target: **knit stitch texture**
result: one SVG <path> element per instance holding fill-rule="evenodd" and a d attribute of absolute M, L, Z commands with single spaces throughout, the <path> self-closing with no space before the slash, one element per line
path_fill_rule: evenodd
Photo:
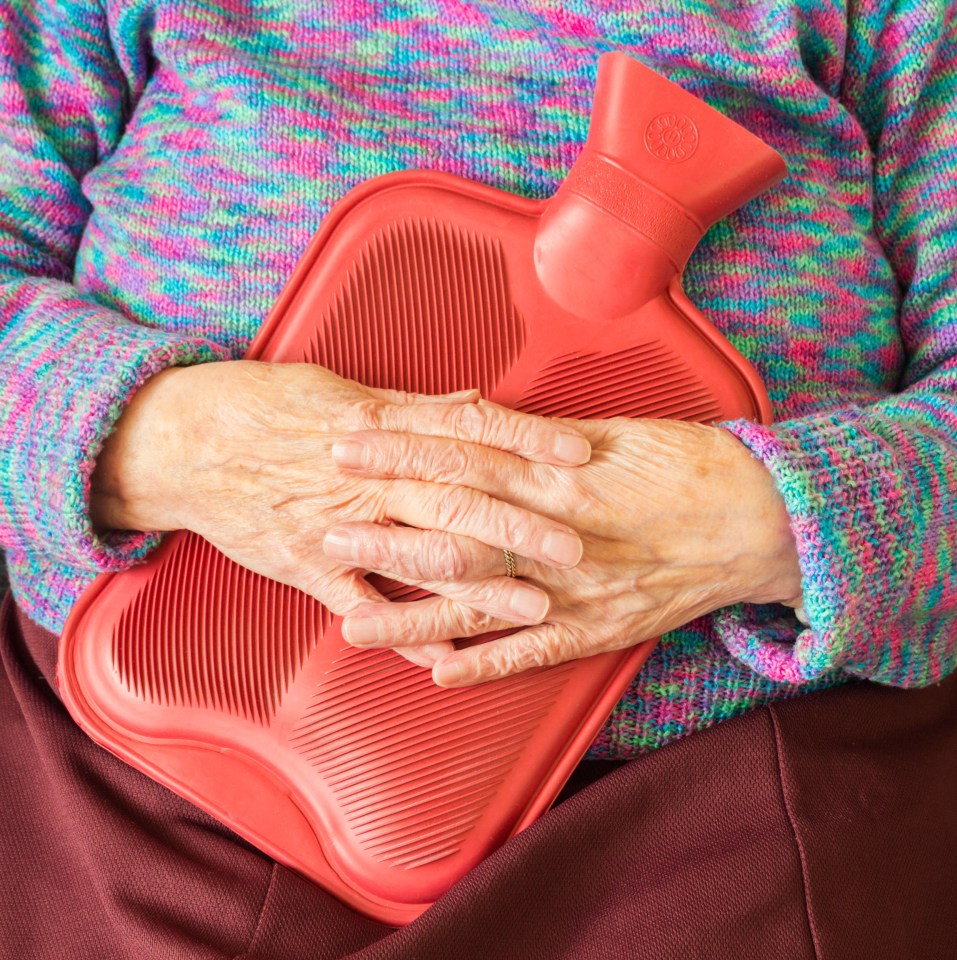
<path fill-rule="evenodd" d="M 141 561 L 160 540 L 157 533 L 92 534 L 88 506 L 90 476 L 102 443 L 138 386 L 166 366 L 240 358 L 325 214 L 346 191 L 369 177 L 406 168 L 438 169 L 532 198 L 549 197 L 567 174 L 585 141 L 598 55 L 617 48 L 637 57 L 774 145 L 789 166 L 787 179 L 710 229 L 688 263 L 683 282 L 690 297 L 759 371 L 774 403 L 776 424 L 724 423 L 770 469 L 784 495 L 800 550 L 807 627 L 784 606 L 739 605 L 698 620 L 664 637 L 601 733 L 592 756 L 634 756 L 767 701 L 862 677 L 904 687 L 931 684 L 954 668 L 957 592 L 957 6 L 944 0 L 667 0 L 646 4 L 609 0 L 401 0 L 2 0 L 0 20 L 0 535 L 17 601 L 36 622 L 58 633 L 75 599 L 100 571 L 119 571 Z"/>

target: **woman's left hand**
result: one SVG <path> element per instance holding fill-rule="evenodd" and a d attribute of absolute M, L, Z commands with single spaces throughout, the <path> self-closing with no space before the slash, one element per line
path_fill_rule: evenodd
<path fill-rule="evenodd" d="M 373 430 L 342 438 L 362 444 L 347 457 L 339 446 L 332 451 L 342 469 L 372 477 L 404 477 L 430 484 L 466 485 L 574 527 L 581 535 L 585 551 L 577 566 L 559 571 L 516 555 L 516 574 L 547 591 L 552 601 L 545 621 L 499 638 L 454 652 L 433 666 L 434 681 L 443 686 L 465 685 L 636 644 L 660 635 L 727 604 L 743 601 L 800 604 L 801 576 L 785 505 L 768 470 L 735 437 L 720 428 L 682 421 L 614 419 L 569 421 L 592 442 L 592 459 L 583 465 L 566 467 L 530 462 L 516 455 L 461 441 Z M 324 550 L 338 561 L 421 586 L 437 595 L 407 603 L 371 603 L 344 620 L 344 635 L 352 645 L 367 647 L 402 647 L 514 628 L 516 622 L 493 618 L 455 599 L 463 584 L 486 580 L 492 589 L 502 589 L 503 552 L 472 539 L 439 531 L 365 523 L 336 524 L 324 537 Z"/>

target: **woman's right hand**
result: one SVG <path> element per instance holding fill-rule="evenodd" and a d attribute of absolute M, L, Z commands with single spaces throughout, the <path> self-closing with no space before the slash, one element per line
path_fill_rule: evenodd
<path fill-rule="evenodd" d="M 581 435 L 565 425 L 491 405 L 477 406 L 478 392 L 437 398 L 361 385 L 315 365 L 240 360 L 166 369 L 148 380 L 129 402 L 98 458 L 91 489 L 91 515 L 96 531 L 192 529 L 241 566 L 309 593 L 336 614 L 347 615 L 363 602 L 384 600 L 360 571 L 327 558 L 321 548 L 325 531 L 335 523 L 351 521 L 394 522 L 466 535 L 495 547 L 520 548 L 523 555 L 557 567 L 573 566 L 578 559 L 559 563 L 545 555 L 543 544 L 548 533 L 568 534 L 581 544 L 574 529 L 521 508 L 492 501 L 487 494 L 462 486 L 436 486 L 427 503 L 413 481 L 371 479 L 344 474 L 332 459 L 331 446 L 340 436 L 360 430 L 375 429 L 453 438 L 506 450 L 540 462 L 573 465 L 587 460 L 591 449 Z M 492 615 L 523 623 L 540 622 L 548 613 L 548 595 L 533 585 L 502 577 L 493 590 L 461 599 Z M 452 649 L 445 641 L 421 652 L 423 666 Z"/>

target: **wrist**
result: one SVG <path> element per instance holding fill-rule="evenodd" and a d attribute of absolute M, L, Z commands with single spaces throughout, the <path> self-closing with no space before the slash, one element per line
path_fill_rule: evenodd
<path fill-rule="evenodd" d="M 730 532 L 736 544 L 733 554 L 732 575 L 736 595 L 733 602 L 780 603 L 790 606 L 799 606 L 802 602 L 802 578 L 796 542 L 784 500 L 770 471 L 745 445 L 732 434 L 719 428 L 727 456 L 726 471 L 728 490 L 746 510 L 733 514 L 740 519 Z"/>
<path fill-rule="evenodd" d="M 111 530 L 161 531 L 179 529 L 182 525 L 177 518 L 175 506 L 178 500 L 176 479 L 183 472 L 177 456 L 182 434 L 178 405 L 181 401 L 180 379 L 191 367 L 169 367 L 149 378 L 135 393 L 122 412 L 113 431 L 107 438 L 99 455 L 91 478 L 90 513 L 94 531 L 99 535 Z"/>

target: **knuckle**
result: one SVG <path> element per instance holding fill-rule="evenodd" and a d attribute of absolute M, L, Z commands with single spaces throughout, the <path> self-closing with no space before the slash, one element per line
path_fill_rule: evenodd
<path fill-rule="evenodd" d="M 525 452 L 538 452 L 544 449 L 544 444 L 540 441 L 540 436 L 544 422 L 541 418 L 527 414 L 511 416 L 509 425 L 515 447 Z"/>
<path fill-rule="evenodd" d="M 573 659 L 580 655 L 579 644 L 574 631 L 564 626 L 555 626 L 539 631 L 528 637 L 526 641 L 515 645 L 510 651 L 511 666 L 514 672 L 518 672 L 557 665 Z"/>
<path fill-rule="evenodd" d="M 377 399 L 371 398 L 364 398 L 351 404 L 351 410 L 362 429 L 378 429 L 386 427 L 388 419 L 387 406 Z"/>
<path fill-rule="evenodd" d="M 413 402 L 419 395 L 400 388 L 387 388 L 382 391 L 392 404 L 407 405 Z"/>
<path fill-rule="evenodd" d="M 396 432 L 388 432 L 365 438 L 368 451 L 368 467 L 379 472 L 396 473 L 403 472 L 402 467 L 417 460 L 418 451 L 407 434 Z"/>
<path fill-rule="evenodd" d="M 485 444 L 504 450 L 511 450 L 520 454 L 529 452 L 531 446 L 530 439 L 534 421 L 531 415 L 496 407 L 488 407 Z"/>
<path fill-rule="evenodd" d="M 474 636 L 478 634 L 492 631 L 496 623 L 496 618 L 484 611 L 469 606 L 462 617 L 463 625 L 468 632 L 468 636 Z"/>
<path fill-rule="evenodd" d="M 456 495 L 458 513 L 456 519 L 459 526 L 456 532 L 472 536 L 484 543 L 497 540 L 503 544 L 512 527 L 516 508 L 470 487 L 450 487 Z"/>
<path fill-rule="evenodd" d="M 502 605 L 502 592 L 501 588 L 497 582 L 493 580 L 485 580 L 475 584 L 471 592 L 471 602 L 478 604 L 487 609 L 491 607 L 500 608 Z"/>
<path fill-rule="evenodd" d="M 495 436 L 498 446 L 510 449 L 520 454 L 528 454 L 536 451 L 543 445 L 538 439 L 544 419 L 535 415 L 502 408 L 495 408 L 490 411 L 492 423 L 490 430 Z"/>
<path fill-rule="evenodd" d="M 450 444 L 441 455 L 441 460 L 436 473 L 448 482 L 453 483 L 459 482 L 466 477 L 469 469 L 469 457 L 465 448 L 457 444 Z"/>
<path fill-rule="evenodd" d="M 511 663 L 511 657 L 508 651 L 505 651 L 490 643 L 489 648 L 478 650 L 476 654 L 477 667 L 481 676 L 502 676 L 514 671 L 510 670 Z"/>
<path fill-rule="evenodd" d="M 403 617 L 390 617 L 379 617 L 379 629 L 380 642 L 386 645 L 393 644 L 401 640 L 407 642 L 413 637 L 415 632 L 412 625 Z"/>
<path fill-rule="evenodd" d="M 523 553 L 529 552 L 534 539 L 534 524 L 532 518 L 525 511 L 507 511 L 501 522 L 501 532 L 505 541 L 509 543 L 509 548 L 515 551 Z"/>
<path fill-rule="evenodd" d="M 424 570 L 425 575 L 434 579 L 459 580 L 464 579 L 468 571 L 468 559 L 465 552 L 459 543 L 445 535 L 437 534 L 427 538 L 425 545 Z"/>
<path fill-rule="evenodd" d="M 378 531 L 374 529 L 366 529 L 355 539 L 355 562 L 370 568 L 378 568 L 385 565 L 393 552 L 384 545 Z"/>
<path fill-rule="evenodd" d="M 548 658 L 541 646 L 533 641 L 519 644 L 490 645 L 490 649 L 484 650 L 479 655 L 483 670 L 490 675 L 506 676 L 521 673 L 528 670 L 547 665 Z"/>
<path fill-rule="evenodd" d="M 317 600 L 333 614 L 343 616 L 355 605 L 356 599 L 353 592 L 347 589 L 348 584 L 344 578 L 336 576 L 325 570 L 311 571 L 305 578 L 302 590 Z"/>
<path fill-rule="evenodd" d="M 513 659 L 516 669 L 521 671 L 548 666 L 552 661 L 551 653 L 549 645 L 540 641 L 532 641 L 524 644 L 515 651 Z"/>
<path fill-rule="evenodd" d="M 439 491 L 435 504 L 435 510 L 436 522 L 440 528 L 447 530 L 460 528 L 468 516 L 474 511 L 475 505 L 474 500 L 467 490 L 457 487 L 449 487 Z"/>
<path fill-rule="evenodd" d="M 428 530 L 421 534 L 416 545 L 417 551 L 412 563 L 419 578 L 425 580 L 444 580 L 451 581 L 462 580 L 468 572 L 468 559 L 460 544 L 446 534 L 436 530 Z"/>
<path fill-rule="evenodd" d="M 446 415 L 449 419 L 451 427 L 458 438 L 481 442 L 486 439 L 489 429 L 491 408 L 474 404 L 464 404 L 450 408 Z"/>
<path fill-rule="evenodd" d="M 318 601 L 331 610 L 337 607 L 335 592 L 330 589 L 327 575 L 318 574 L 314 571 L 306 571 L 301 574 L 296 586 L 309 596 Z M 285 583 L 285 578 L 281 581 Z"/>

